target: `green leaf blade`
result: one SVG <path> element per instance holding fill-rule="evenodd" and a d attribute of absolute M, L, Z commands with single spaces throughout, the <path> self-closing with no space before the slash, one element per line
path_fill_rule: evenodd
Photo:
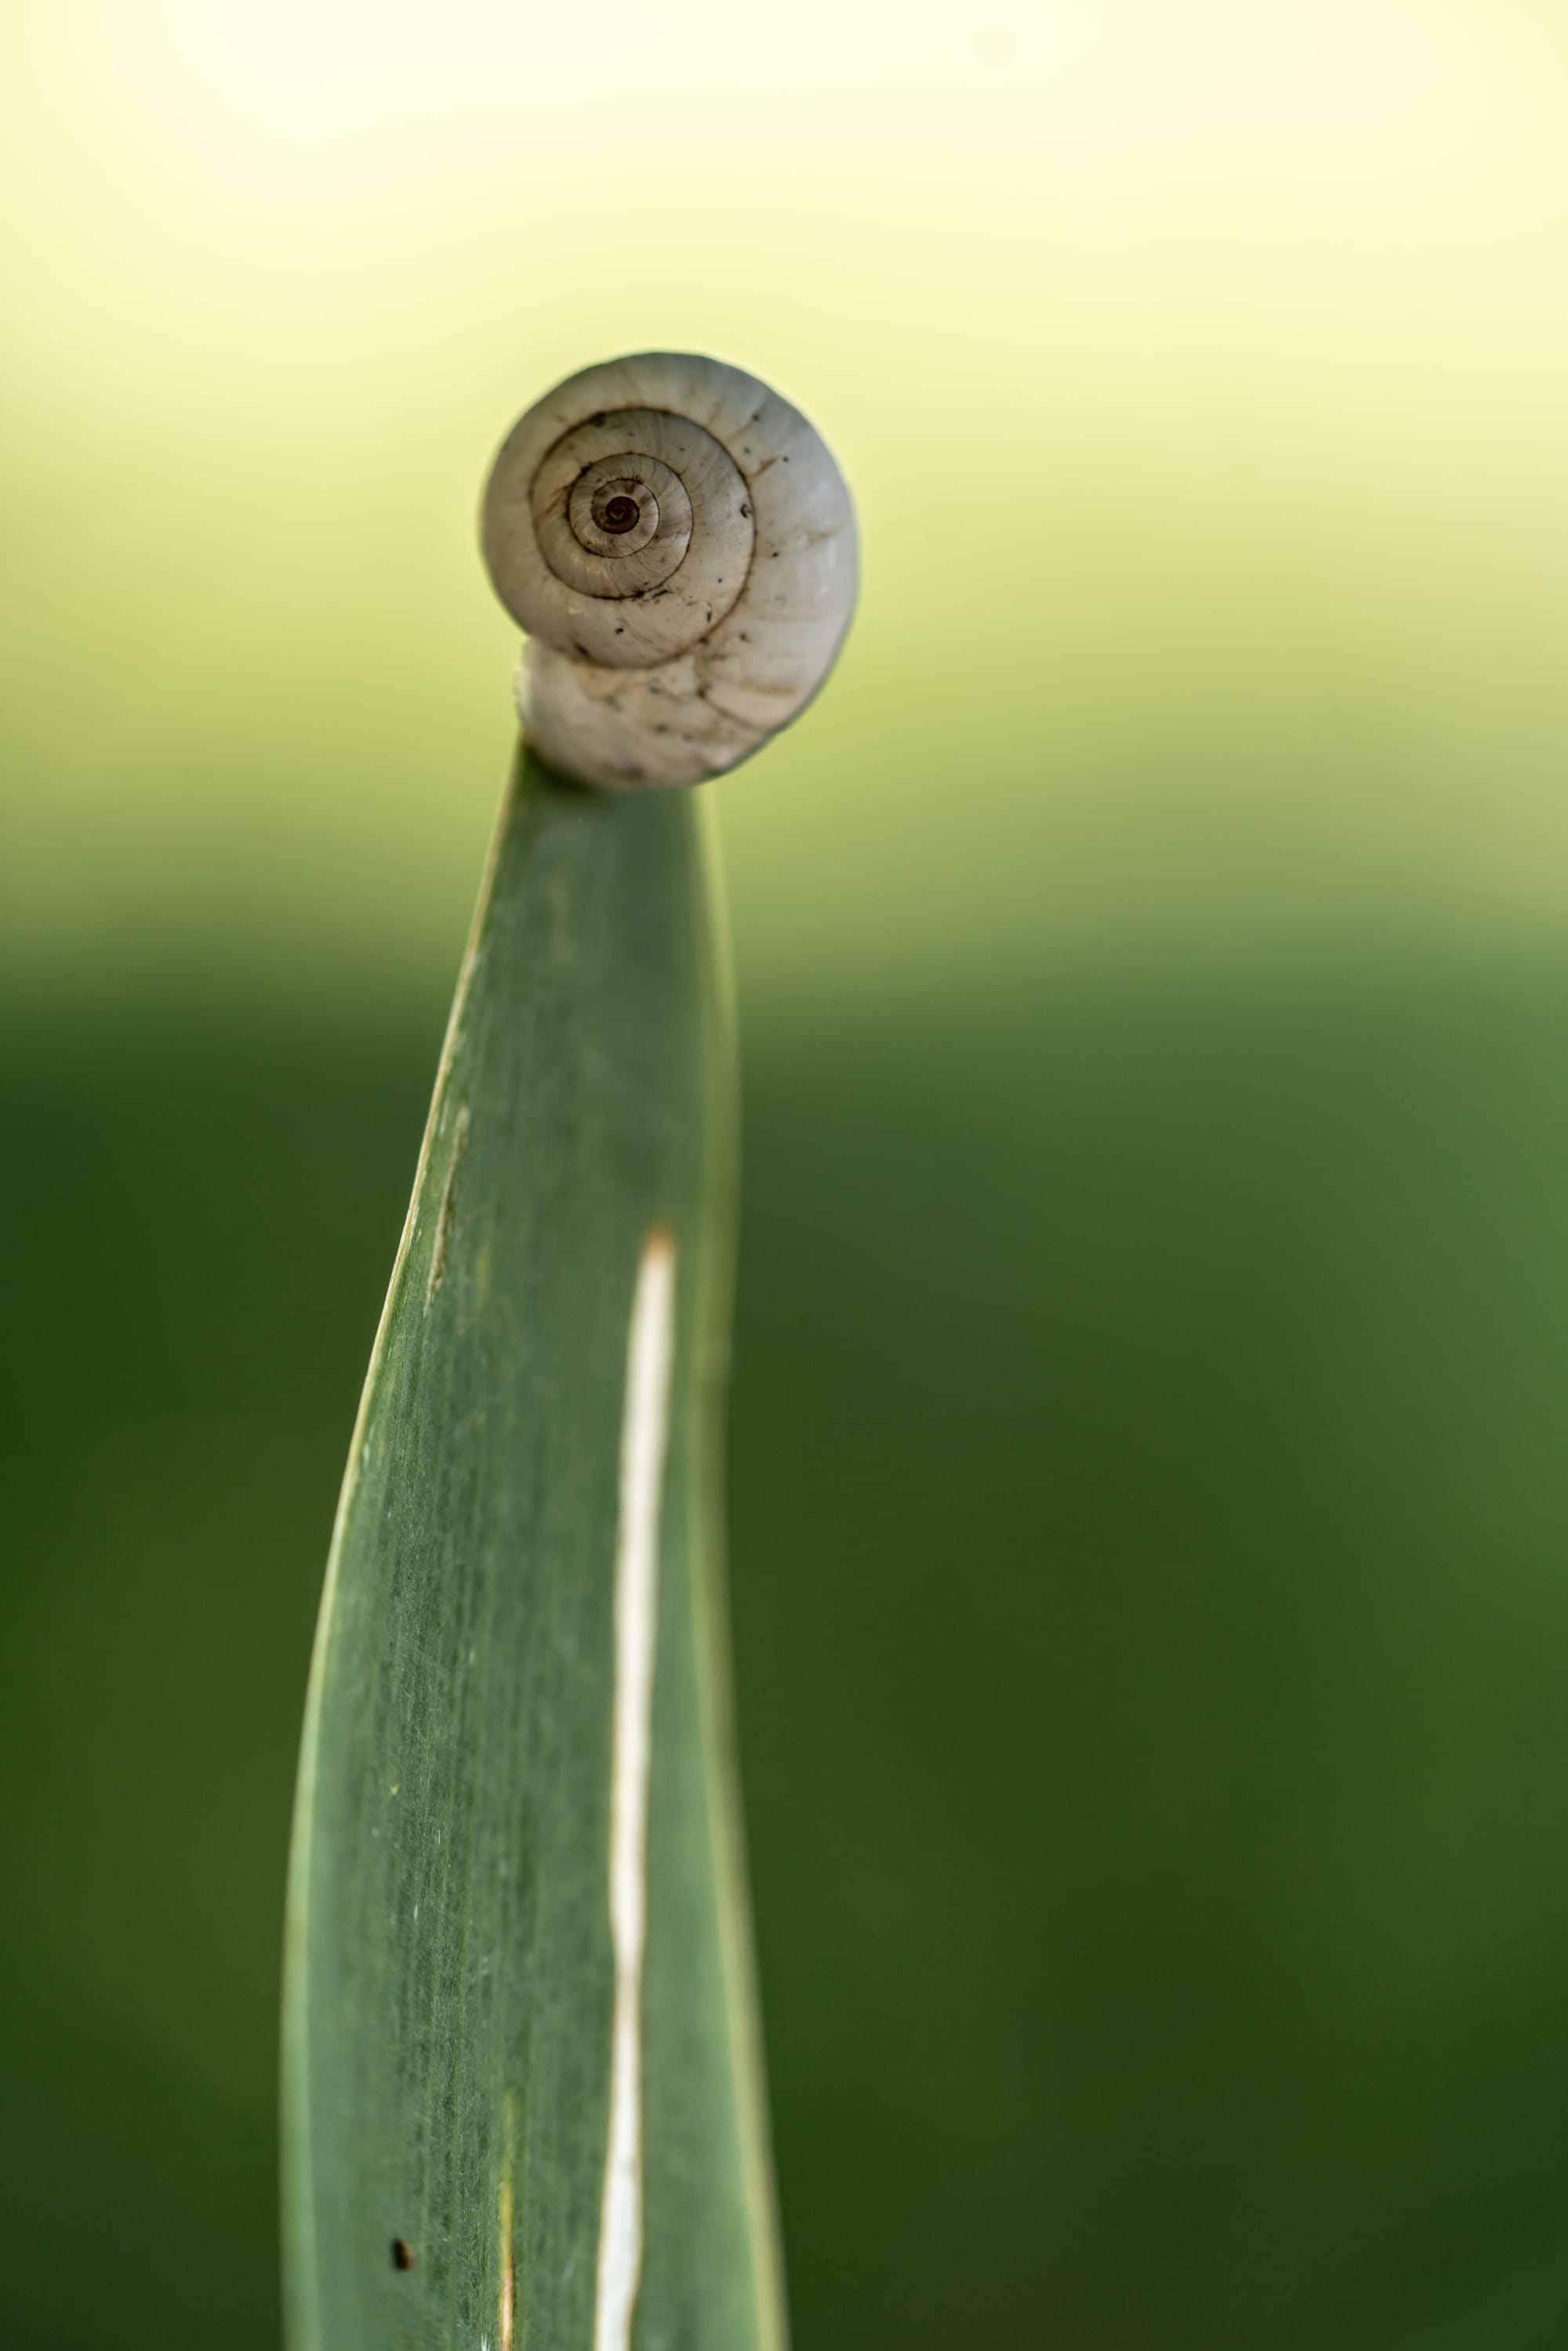
<path fill-rule="evenodd" d="M 284 2043 L 285 2259 L 291 2351 L 484 2343 L 492 2351 L 601 2351 L 618 2333 L 601 2275 L 616 2016 L 635 2026 L 635 2299 L 630 2342 L 645 2351 L 776 2351 L 782 2339 L 728 1742 L 716 1489 L 731 1237 L 733 1089 L 723 963 L 698 811 L 689 794 L 598 797 L 562 787 L 525 755 L 502 827 L 439 1078 L 415 1191 L 355 1435 L 317 1641 L 291 1864 Z M 633 1980 L 611 1917 L 612 1819 L 623 1790 L 616 1708 L 625 1659 L 620 1612 L 633 1322 L 651 1249 L 670 1251 L 672 1313 L 653 1541 L 643 1924 Z"/>

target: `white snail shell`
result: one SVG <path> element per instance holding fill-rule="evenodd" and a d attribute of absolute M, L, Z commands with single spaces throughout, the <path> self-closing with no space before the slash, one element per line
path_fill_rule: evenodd
<path fill-rule="evenodd" d="M 519 418 L 502 447 L 487 482 L 481 519 L 485 558 L 501 602 L 531 639 L 518 679 L 518 701 L 528 739 L 546 762 L 579 780 L 612 789 L 690 783 L 731 768 L 800 713 L 828 674 L 849 622 L 857 586 L 856 533 L 846 486 L 827 447 L 798 410 L 743 371 L 704 357 L 653 352 L 591 367 L 569 379 Z"/>

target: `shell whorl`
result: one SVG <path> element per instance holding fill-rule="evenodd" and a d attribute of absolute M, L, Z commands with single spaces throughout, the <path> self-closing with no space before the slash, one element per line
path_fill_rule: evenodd
<path fill-rule="evenodd" d="M 731 768 L 800 713 L 828 674 L 852 615 L 857 576 L 855 528 L 847 489 L 829 450 L 798 411 L 756 379 L 721 361 L 654 352 L 591 367 L 569 379 L 519 418 L 500 450 L 486 488 L 482 517 L 484 555 L 500 601 L 529 637 L 517 695 L 528 740 L 549 764 L 582 781 L 612 789 L 690 783 Z"/>

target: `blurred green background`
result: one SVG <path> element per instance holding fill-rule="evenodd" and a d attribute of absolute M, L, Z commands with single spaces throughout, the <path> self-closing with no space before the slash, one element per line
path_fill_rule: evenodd
<path fill-rule="evenodd" d="M 0 28 L 5 383 L 0 949 L 5 1551 L 0 1670 L 7 1876 L 0 1926 L 0 2334 L 31 2351 L 277 2346 L 273 2079 L 281 1872 L 304 1674 L 333 1500 L 510 738 L 511 639 L 473 550 L 477 484 L 516 411 L 588 359 L 654 344 L 712 350 L 777 381 L 835 442 L 862 507 L 865 597 L 840 676 L 794 732 L 721 786 L 745 1024 L 747 1152 L 731 1490 L 743 1743 L 785 2224 L 799 2351 L 1048 2345 L 1084 2351 L 1547 2351 L 1568 2341 L 1568 23 L 1539 0 L 1023 0 L 540 10 L 488 0 L 12 0 Z"/>

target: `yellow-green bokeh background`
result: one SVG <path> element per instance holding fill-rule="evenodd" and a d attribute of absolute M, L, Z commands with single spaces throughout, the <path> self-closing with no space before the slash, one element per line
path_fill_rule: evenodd
<path fill-rule="evenodd" d="M 840 675 L 790 736 L 720 787 L 747 1045 L 748 1172 L 734 1491 L 737 1638 L 785 2210 L 801 2351 L 1018 2344 L 1514 2351 L 1568 2340 L 1568 21 L 1542 0 L 1002 0 L 534 7 L 489 0 L 12 0 L 0 30 L 5 382 L 0 866 L 13 1527 L 4 1650 L 16 1902 L 8 1903 L 5 2331 L 34 2346 L 273 2343 L 270 2070 L 278 1876 L 303 1664 L 335 1480 L 509 739 L 513 638 L 476 560 L 472 512 L 488 454 L 517 410 L 586 360 L 653 344 L 715 350 L 776 381 L 834 442 L 862 511 L 864 601 Z"/>

